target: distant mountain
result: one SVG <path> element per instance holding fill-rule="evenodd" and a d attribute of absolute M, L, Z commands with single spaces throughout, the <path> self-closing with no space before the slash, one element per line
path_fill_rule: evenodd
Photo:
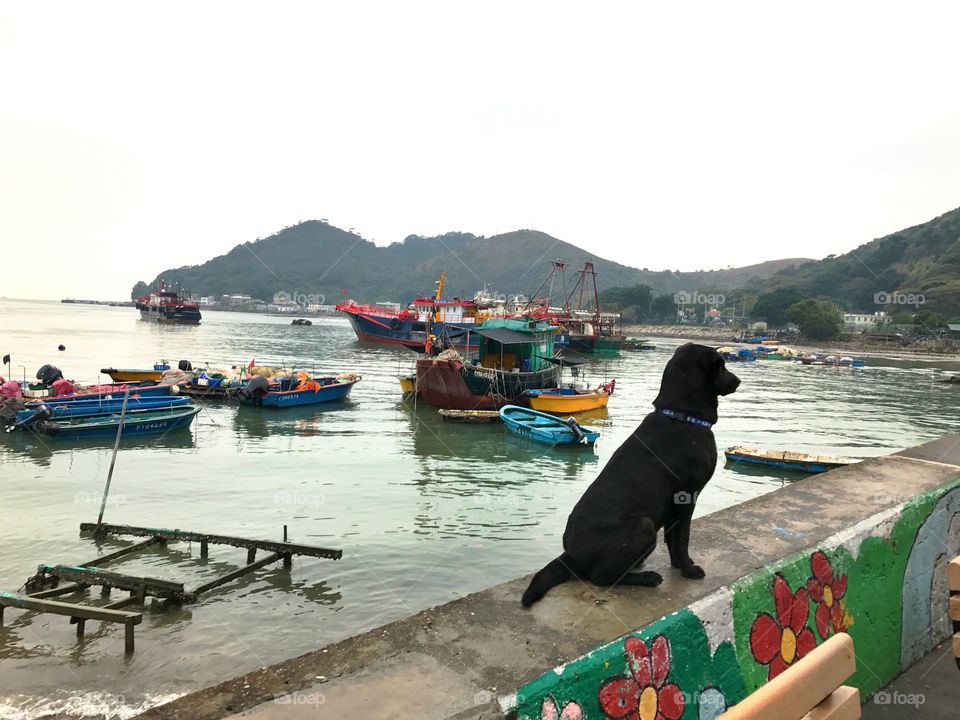
<path fill-rule="evenodd" d="M 757 283 L 753 290 L 762 293 L 780 291 L 806 297 L 827 297 L 835 299 L 843 310 L 870 312 L 886 309 L 891 311 L 921 309 L 949 316 L 960 316 L 960 208 L 939 216 L 928 222 L 899 231 L 867 243 L 848 253 L 786 268 Z"/>
<path fill-rule="evenodd" d="M 595 262 L 599 289 L 647 283 L 660 293 L 703 288 L 732 288 L 769 277 L 779 270 L 807 261 L 803 259 L 777 260 L 741 268 L 683 273 L 679 272 L 640 270 L 598 257 L 587 251 L 538 231 L 520 230 L 490 237 L 454 232 L 435 237 L 409 236 L 404 241 L 381 248 L 357 235 L 320 221 L 308 221 L 285 229 L 269 237 L 238 245 L 226 254 L 199 265 L 172 268 L 159 274 L 148 286 L 155 288 L 161 277 L 169 285 L 179 283 L 180 287 L 201 295 L 244 294 L 270 301 L 277 291 L 325 296 L 328 303 L 336 302 L 346 295 L 359 301 L 407 301 L 420 294 L 431 294 L 441 270 L 447 271 L 446 297 L 469 296 L 485 285 L 502 293 L 522 292 L 529 295 L 536 291 L 549 271 L 549 261 L 559 258 L 571 264 L 567 272 L 567 288 L 571 288 L 585 259 Z M 148 284 L 137 283 L 133 295 L 143 292 Z M 560 295 L 559 285 L 555 285 L 555 297 Z"/>

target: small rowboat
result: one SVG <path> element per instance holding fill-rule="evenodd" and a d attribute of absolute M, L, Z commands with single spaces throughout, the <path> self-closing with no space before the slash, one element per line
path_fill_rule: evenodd
<path fill-rule="evenodd" d="M 441 409 L 437 412 L 444 421 L 474 424 L 490 423 L 499 422 L 500 418 L 498 411 L 492 410 L 467 410 Z"/>
<path fill-rule="evenodd" d="M 656 346 L 648 341 L 649 340 L 634 338 L 627 338 L 622 345 L 622 349 L 629 350 L 655 350 Z"/>
<path fill-rule="evenodd" d="M 859 462 L 859 459 L 825 455 L 776 450 L 768 450 L 762 451 L 755 448 L 744 446 L 733 446 L 725 450 L 726 459 L 730 462 L 741 462 L 764 465 L 784 469 L 810 473 L 819 473 Z"/>
<path fill-rule="evenodd" d="M 82 439 L 116 437 L 121 417 L 119 413 L 89 417 L 79 417 L 40 422 L 30 425 L 28 429 L 58 440 L 78 440 Z M 200 408 L 195 406 L 186 406 L 132 413 L 124 418 L 122 437 L 161 434 L 174 430 L 189 427 Z"/>
<path fill-rule="evenodd" d="M 416 382 L 416 377 L 415 373 L 410 375 L 400 376 L 399 381 L 401 388 L 403 394 L 412 396 L 413 394 L 417 393 Z"/>
<path fill-rule="evenodd" d="M 561 420 L 551 415 L 514 405 L 506 405 L 499 410 L 499 415 L 509 430 L 517 435 L 553 445 L 592 446 L 600 436 L 600 433 L 580 426 L 573 417 Z"/>
<path fill-rule="evenodd" d="M 538 411 L 563 415 L 586 412 L 606 407 L 615 385 L 615 380 L 594 390 L 582 391 L 572 387 L 554 388 L 538 390 L 528 390 L 524 394 L 530 407 Z"/>
<path fill-rule="evenodd" d="M 148 369 L 128 369 L 102 368 L 99 372 L 109 375 L 114 383 L 119 383 L 141 382 L 145 380 L 149 380 L 157 382 L 161 380 L 163 372 L 170 369 L 170 365 L 162 361 L 154 365 L 152 370 Z"/>
<path fill-rule="evenodd" d="M 244 404 L 267 407 L 289 407 L 318 404 L 345 399 L 350 393 L 354 385 L 361 380 L 361 376 L 352 374 L 343 374 L 337 377 L 308 378 L 304 373 L 298 378 L 284 378 L 272 384 L 259 376 L 255 377 L 239 390 L 237 395 Z"/>
<path fill-rule="evenodd" d="M 45 403 L 38 405 L 32 405 L 25 409 L 18 412 L 16 418 L 17 422 L 22 422 L 28 420 L 44 406 L 48 408 L 51 418 L 56 420 L 67 417 L 87 417 L 120 413 L 123 408 L 123 396 L 105 400 L 84 400 L 61 403 Z M 170 397 L 130 397 L 127 402 L 126 412 L 131 413 L 190 405 L 190 398 L 184 397 L 168 396 Z"/>

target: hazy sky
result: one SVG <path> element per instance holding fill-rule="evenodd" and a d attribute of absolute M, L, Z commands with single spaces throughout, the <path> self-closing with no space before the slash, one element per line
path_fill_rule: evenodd
<path fill-rule="evenodd" d="M 301 220 L 323 218 L 381 244 L 454 230 L 486 235 L 533 227 L 625 264 L 654 269 L 707 269 L 790 256 L 823 257 L 960 206 L 960 57 L 956 37 L 960 13 L 956 3 L 717 3 L 411 2 L 212 3 L 0 2 L 0 296 L 126 298 L 133 283 L 173 266 L 198 263 Z"/>

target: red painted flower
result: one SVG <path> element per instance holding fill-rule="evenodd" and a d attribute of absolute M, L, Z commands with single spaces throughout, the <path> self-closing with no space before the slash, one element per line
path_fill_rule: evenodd
<path fill-rule="evenodd" d="M 812 631 L 806 625 L 809 612 L 809 597 L 806 589 L 800 587 L 794 595 L 783 575 L 778 574 L 774 577 L 773 589 L 776 611 L 776 618 L 766 613 L 760 614 L 754 621 L 750 634 L 750 646 L 757 663 L 768 665 L 768 680 L 778 676 L 792 664 L 816 647 L 816 639 Z"/>
<path fill-rule="evenodd" d="M 807 589 L 814 602 L 818 604 L 815 614 L 816 625 L 821 638 L 826 639 L 831 632 L 837 633 L 846 631 L 849 623 L 842 603 L 847 587 L 847 575 L 834 575 L 833 569 L 826 555 L 821 551 L 817 551 L 811 555 L 810 561 L 813 577 L 808 580 Z"/>
<path fill-rule="evenodd" d="M 684 712 L 684 699 L 678 685 L 665 682 L 671 666 L 671 655 L 669 641 L 664 635 L 654 638 L 651 649 L 641 638 L 632 637 L 626 639 L 624 649 L 630 675 L 614 676 L 605 681 L 598 691 L 598 700 L 603 711 L 608 718 L 635 720 L 678 720 Z"/>

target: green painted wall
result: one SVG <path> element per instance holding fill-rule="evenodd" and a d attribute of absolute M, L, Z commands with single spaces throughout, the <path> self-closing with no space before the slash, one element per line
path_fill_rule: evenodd
<path fill-rule="evenodd" d="M 902 671 L 902 648 L 916 643 L 930 627 L 909 627 L 910 638 L 904 637 L 904 589 L 921 584 L 919 596 L 939 607 L 931 579 L 953 555 L 960 538 L 941 538 L 938 534 L 960 510 L 960 480 L 912 499 L 893 514 L 881 514 L 814 547 L 753 573 L 697 603 L 700 614 L 686 607 L 534 680 L 518 690 L 506 705 L 516 707 L 518 719 L 569 720 L 588 718 L 622 718 L 638 720 L 710 720 L 784 670 L 832 634 L 845 631 L 853 638 L 857 653 L 857 671 L 847 683 L 858 687 L 864 700 Z M 943 543 L 943 553 L 914 553 L 915 548 L 926 543 Z M 909 625 L 918 614 L 907 607 Z M 939 566 L 927 569 L 928 555 Z"/>

